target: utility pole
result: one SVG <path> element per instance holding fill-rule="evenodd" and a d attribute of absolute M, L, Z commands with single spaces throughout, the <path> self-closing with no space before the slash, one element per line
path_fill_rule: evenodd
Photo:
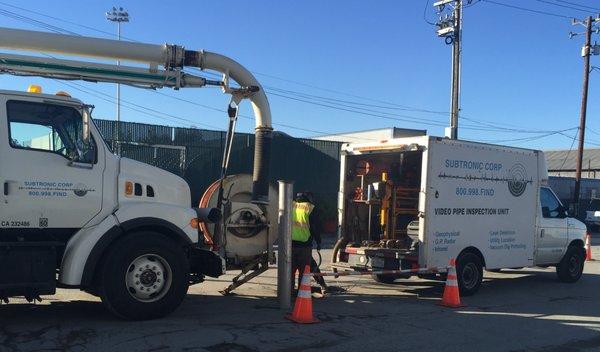
<path fill-rule="evenodd" d="M 582 90 L 582 96 L 580 112 L 579 134 L 579 138 L 577 158 L 575 184 L 573 199 L 576 215 L 579 215 L 580 187 L 581 183 L 581 177 L 583 157 L 585 132 L 589 84 L 590 64 L 590 57 L 592 54 L 597 55 L 600 51 L 600 47 L 595 43 L 592 47 L 591 40 L 592 31 L 594 30 L 593 25 L 595 21 L 599 21 L 600 17 L 594 20 L 591 16 L 588 16 L 584 22 L 579 21 L 574 19 L 572 23 L 574 25 L 580 24 L 586 27 L 585 35 L 586 39 L 585 44 L 582 48 L 581 54 L 584 60 L 584 70 Z M 571 38 L 579 34 L 570 32 L 570 38 Z"/>
<path fill-rule="evenodd" d="M 451 95 L 450 130 L 446 135 L 452 139 L 458 139 L 458 123 L 460 106 L 459 105 L 461 60 L 460 62 L 461 48 L 461 41 L 463 0 L 442 0 L 434 3 L 434 7 L 436 7 L 440 15 L 440 19 L 436 25 L 438 26 L 437 35 L 445 38 L 445 43 L 448 45 L 452 44 L 452 72 Z M 452 4 L 452 9 L 451 14 L 446 14 L 445 16 L 441 16 L 448 4 Z"/>
<path fill-rule="evenodd" d="M 117 8 L 112 6 L 112 10 L 110 10 L 105 13 L 107 20 L 117 23 L 117 32 L 118 40 L 121 40 L 121 22 L 129 22 L 129 16 L 128 12 L 121 7 Z M 117 112 L 116 116 L 117 124 L 116 138 L 118 149 L 117 154 L 121 155 L 120 154 L 120 146 L 118 143 L 120 140 L 120 124 L 121 118 L 120 114 L 121 110 L 120 97 L 120 85 L 121 84 L 117 83 Z M 116 65 L 120 65 L 120 60 L 118 60 Z M 115 150 L 113 146 L 113 153 Z"/>

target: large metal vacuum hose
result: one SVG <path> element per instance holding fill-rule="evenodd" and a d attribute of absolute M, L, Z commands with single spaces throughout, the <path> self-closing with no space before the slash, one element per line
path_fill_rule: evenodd
<path fill-rule="evenodd" d="M 194 66 L 204 69 L 209 69 L 221 72 L 226 73 L 242 87 L 254 87 L 259 89 L 248 97 L 251 102 L 254 111 L 255 119 L 255 138 L 252 203 L 267 204 L 269 201 L 269 179 L 270 163 L 272 139 L 272 130 L 270 108 L 266 95 L 260 84 L 252 74 L 252 73 L 235 61 L 222 55 L 205 51 L 192 51 L 186 50 L 184 66 Z"/>

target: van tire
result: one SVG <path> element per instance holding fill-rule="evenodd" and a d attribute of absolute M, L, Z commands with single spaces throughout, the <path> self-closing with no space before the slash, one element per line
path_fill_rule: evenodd
<path fill-rule="evenodd" d="M 189 284 L 189 264 L 183 248 L 175 241 L 158 233 L 147 231 L 127 235 L 118 241 L 110 248 L 100 269 L 99 277 L 101 285 L 101 297 L 102 301 L 109 311 L 118 317 L 128 320 L 145 320 L 163 317 L 172 312 L 181 304 L 187 292 Z M 153 293 L 148 297 L 144 296 L 144 290 L 140 284 L 145 277 L 149 286 L 145 289 Z M 141 269 L 139 282 L 132 281 L 132 273 L 137 272 L 137 268 Z M 159 291 L 152 291 L 158 287 Z"/>
<path fill-rule="evenodd" d="M 558 277 L 560 281 L 567 283 L 573 283 L 579 280 L 582 275 L 584 266 L 585 258 L 585 253 L 584 249 L 578 246 L 570 246 L 567 250 L 561 261 L 557 264 L 556 268 L 556 272 Z"/>
<path fill-rule="evenodd" d="M 458 258 L 456 264 L 458 286 L 461 296 L 470 296 L 476 293 L 480 288 L 483 278 L 483 266 L 481 258 L 476 254 L 472 252 L 463 252 Z"/>
<path fill-rule="evenodd" d="M 373 280 L 379 283 L 392 284 L 399 278 L 397 275 L 383 274 L 373 274 L 372 276 Z"/>

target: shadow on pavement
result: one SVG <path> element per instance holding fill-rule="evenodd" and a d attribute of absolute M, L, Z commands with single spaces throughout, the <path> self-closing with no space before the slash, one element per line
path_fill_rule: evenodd
<path fill-rule="evenodd" d="M 337 282 L 342 286 L 361 285 L 344 293 L 313 300 L 315 315 L 323 323 L 299 326 L 284 319 L 276 298 L 253 296 L 246 290 L 241 294 L 230 296 L 190 294 L 174 314 L 164 319 L 141 322 L 127 322 L 114 319 L 98 301 L 52 302 L 48 305 L 17 304 L 0 306 L 0 351 L 48 350 L 71 351 L 121 350 L 134 351 L 160 350 L 233 351 L 377 350 L 420 350 L 551 351 L 578 351 L 600 347 L 600 305 L 596 302 L 600 294 L 600 276 L 586 273 L 580 282 L 573 284 L 559 283 L 552 271 L 508 271 L 505 278 L 498 274 L 485 281 L 478 295 L 462 298 L 467 307 L 459 309 L 449 309 L 435 305 L 443 291 L 443 282 L 398 280 L 396 284 L 378 284 L 368 280 Z"/>

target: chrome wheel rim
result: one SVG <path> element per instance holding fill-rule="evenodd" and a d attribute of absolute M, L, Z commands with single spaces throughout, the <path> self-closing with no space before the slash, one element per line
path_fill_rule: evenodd
<path fill-rule="evenodd" d="M 153 254 L 144 254 L 133 260 L 128 267 L 125 274 L 125 280 L 127 289 L 130 295 L 138 301 L 147 303 L 159 300 L 166 295 L 170 288 L 172 283 L 172 271 L 168 262 L 160 256 Z"/>

